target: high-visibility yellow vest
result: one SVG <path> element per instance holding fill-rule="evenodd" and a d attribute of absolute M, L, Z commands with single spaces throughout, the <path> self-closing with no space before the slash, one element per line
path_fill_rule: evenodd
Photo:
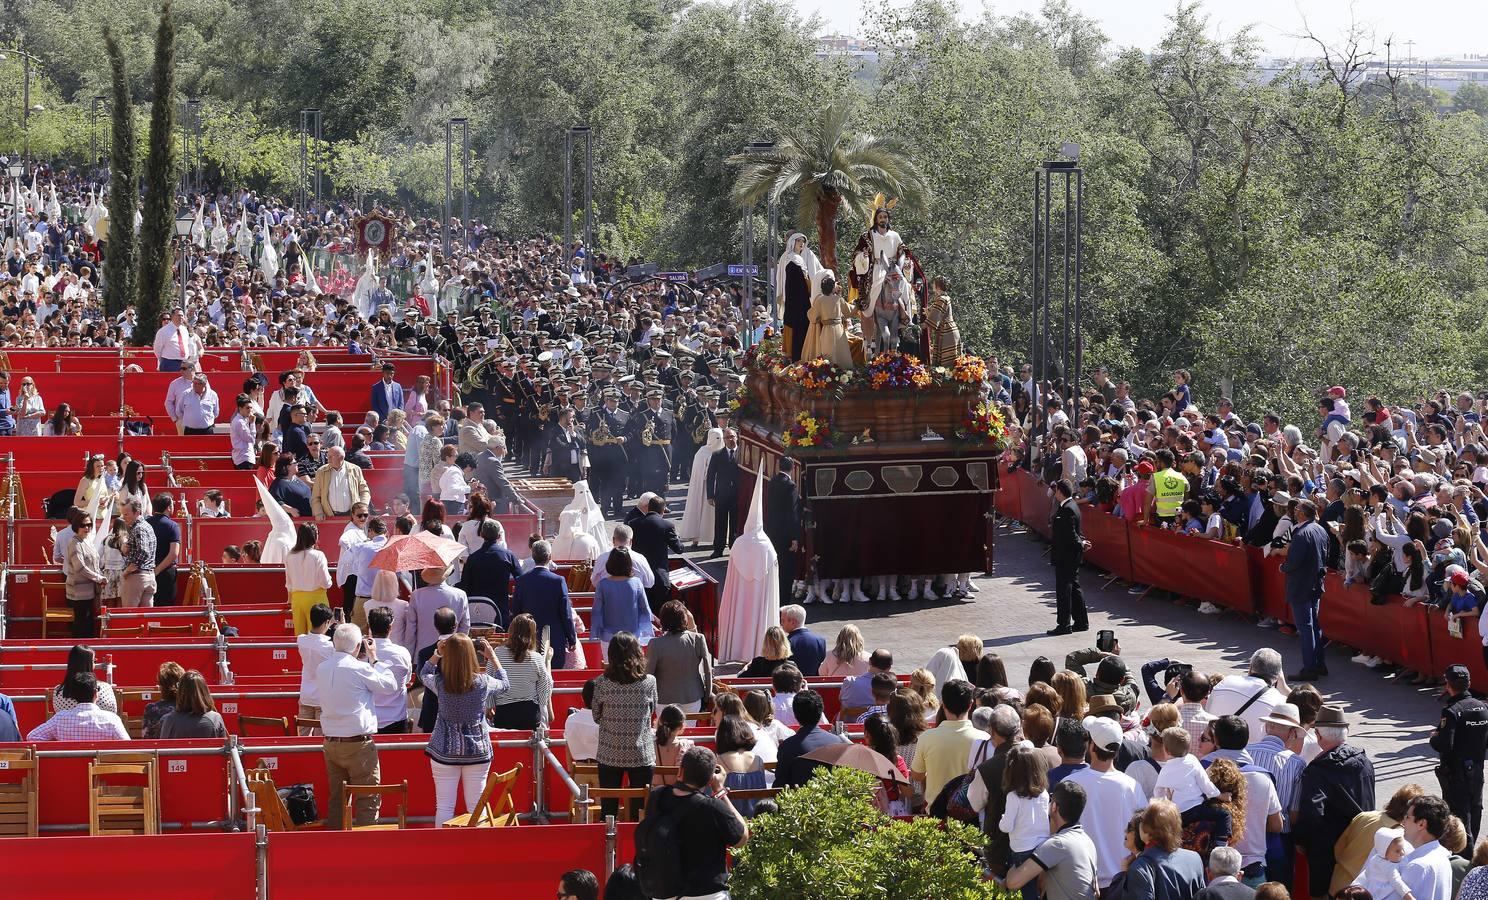
<path fill-rule="evenodd" d="M 1175 517 L 1179 511 L 1188 487 L 1188 481 L 1182 473 L 1175 469 L 1169 468 L 1154 473 L 1153 479 L 1156 514 L 1160 518 Z"/>

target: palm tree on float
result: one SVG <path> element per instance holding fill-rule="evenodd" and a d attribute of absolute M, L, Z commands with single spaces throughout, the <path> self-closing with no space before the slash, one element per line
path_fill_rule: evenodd
<path fill-rule="evenodd" d="M 902 144 L 894 139 L 847 132 L 851 104 L 841 99 L 826 109 L 816 126 L 784 129 L 772 150 L 731 156 L 728 161 L 741 167 L 733 189 L 733 202 L 749 207 L 766 198 L 778 202 L 789 190 L 798 190 L 797 228 L 806 228 L 805 223 L 815 221 L 819 235 L 822 265 L 836 270 L 837 219 L 844 206 L 851 216 L 868 222 L 876 193 L 898 198 L 901 205 L 918 206 L 924 197 L 924 183 Z"/>

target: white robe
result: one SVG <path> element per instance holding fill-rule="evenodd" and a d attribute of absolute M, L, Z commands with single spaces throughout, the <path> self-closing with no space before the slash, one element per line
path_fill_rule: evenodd
<path fill-rule="evenodd" d="M 723 429 L 713 428 L 708 431 L 706 444 L 697 450 L 693 461 L 683 514 L 678 530 L 679 541 L 709 544 L 714 541 L 714 517 L 712 508 L 707 504 L 706 478 L 708 466 L 713 454 L 723 448 Z"/>
<path fill-rule="evenodd" d="M 572 511 L 576 513 L 579 527 L 587 534 L 593 537 L 598 547 L 607 548 L 612 542 L 612 535 L 607 527 L 603 512 L 594 498 L 586 480 L 580 480 L 573 484 L 574 498 L 559 515 L 561 524 L 563 514 Z M 560 535 L 564 529 L 560 523 Z M 564 558 L 556 554 L 554 558 Z"/>
<path fill-rule="evenodd" d="M 717 656 L 720 661 L 743 661 L 752 659 L 757 653 L 767 628 L 779 624 L 780 601 L 777 554 L 762 526 L 763 489 L 764 477 L 757 473 L 747 521 L 739 538 L 733 543 L 719 611 L 718 650 Z"/>
<path fill-rule="evenodd" d="M 560 513 L 560 522 L 557 534 L 552 542 L 553 559 L 566 561 L 573 560 L 592 562 L 597 559 L 600 553 L 600 546 L 595 539 L 583 526 L 584 514 L 577 510 L 566 510 Z"/>
<path fill-rule="evenodd" d="M 296 541 L 296 530 L 293 520 L 283 509 L 278 501 L 272 497 L 264 483 L 255 476 L 254 481 L 268 520 L 271 526 L 271 530 L 264 540 L 261 555 L 261 562 L 267 564 L 283 564 Z"/>

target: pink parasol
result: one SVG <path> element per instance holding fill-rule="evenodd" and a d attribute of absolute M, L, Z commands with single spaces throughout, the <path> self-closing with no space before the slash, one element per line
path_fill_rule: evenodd
<path fill-rule="evenodd" d="M 461 543 L 427 532 L 421 532 L 410 536 L 398 536 L 391 539 L 387 545 L 377 552 L 370 562 L 370 568 L 396 572 L 446 567 L 460 556 L 465 548 Z"/>

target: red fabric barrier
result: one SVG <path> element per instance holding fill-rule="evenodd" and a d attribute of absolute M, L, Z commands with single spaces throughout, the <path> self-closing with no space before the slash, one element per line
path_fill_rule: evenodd
<path fill-rule="evenodd" d="M 74 488 L 81 475 L 90 454 L 101 453 L 112 459 L 121 448 L 117 434 L 85 434 L 80 436 L 65 438 L 43 436 L 6 438 L 0 449 L 0 456 L 10 455 L 14 456 L 15 470 L 22 474 L 24 483 L 25 474 L 32 471 L 75 467 Z M 31 510 L 32 515 L 40 516 L 40 510 Z"/>
<path fill-rule="evenodd" d="M 1476 684 L 1488 683 L 1488 668 L 1484 665 L 1482 644 L 1476 619 L 1463 620 L 1463 638 L 1452 637 L 1448 630 L 1446 612 L 1427 609 L 1422 603 L 1406 612 L 1418 613 L 1421 617 L 1427 637 L 1416 640 L 1420 645 L 1429 642 L 1429 659 L 1419 663 L 1403 662 L 1407 667 L 1435 678 L 1441 678 L 1447 667 L 1454 664 L 1467 665 Z M 1391 598 L 1392 603 L 1399 602 L 1399 598 Z"/>
<path fill-rule="evenodd" d="M 1022 509 L 1021 489 L 1024 482 L 1021 476 L 1010 473 L 1006 464 L 999 464 L 1001 469 L 999 484 L 999 489 L 994 495 L 995 508 L 999 515 L 1014 519 L 1021 519 Z"/>
<path fill-rule="evenodd" d="M 1128 530 L 1133 581 L 1248 613 L 1255 612 L 1251 569 L 1244 549 L 1230 544 L 1139 524 L 1130 524 Z"/>
<path fill-rule="evenodd" d="M 1265 557 L 1261 548 L 1247 547 L 1246 550 L 1249 557 L 1255 586 L 1257 610 L 1261 615 L 1272 617 L 1284 623 L 1293 624 L 1292 612 L 1285 598 L 1285 575 L 1280 568 L 1282 558 L 1277 556 Z"/>
<path fill-rule="evenodd" d="M 1344 586 L 1340 573 L 1330 572 L 1326 577 L 1319 617 L 1325 636 L 1370 655 L 1375 655 L 1418 671 L 1438 674 L 1445 669 L 1433 663 L 1437 641 L 1429 629 L 1424 604 L 1406 609 L 1400 596 L 1391 597 L 1385 605 L 1371 605 L 1369 590 L 1362 585 Z M 1462 643 L 1450 638 L 1442 628 L 1442 638 L 1453 644 Z M 1481 668 L 1480 654 L 1473 653 L 1476 659 Z"/>
<path fill-rule="evenodd" d="M 496 889 L 499 896 L 517 898 L 551 898 L 564 871 L 578 867 L 604 873 L 605 825 L 551 825 L 534 827 L 348 832 L 306 831 L 272 835 L 268 857 L 269 894 L 276 900 L 315 900 L 347 894 L 348 886 L 362 884 L 375 877 L 378 895 L 426 895 L 435 884 L 439 893 L 451 896 L 482 896 Z M 450 864 L 462 860 L 480 860 L 479 865 Z"/>
<path fill-rule="evenodd" d="M 1132 568 L 1127 521 L 1087 504 L 1082 506 L 1082 526 L 1086 539 L 1090 541 L 1092 547 L 1085 554 L 1086 561 L 1122 579 L 1131 580 Z"/>
<path fill-rule="evenodd" d="M 251 768 L 266 760 L 278 787 L 308 782 L 313 785 L 323 816 L 329 789 L 321 740 L 317 738 L 270 738 L 244 737 L 243 760 L 245 767 Z M 434 810 L 434 790 L 429 759 L 421 749 L 428 735 L 398 735 L 377 737 L 381 784 L 394 784 L 407 780 L 409 787 L 408 816 L 432 817 Z M 503 741 L 521 741 L 524 745 L 516 747 L 495 746 L 492 768 L 505 772 L 520 763 L 524 769 L 513 788 L 513 801 L 518 812 L 529 812 L 533 806 L 532 777 L 532 750 L 524 743 L 531 737 L 529 732 L 500 731 L 492 733 L 493 745 Z"/>
<path fill-rule="evenodd" d="M 1052 514 L 1053 502 L 1048 487 L 1038 482 L 1024 470 L 1017 470 L 1016 477 L 1022 483 L 1018 489 L 1022 508 L 1021 520 L 1027 527 L 1046 538 L 1051 537 L 1050 518 Z"/>
<path fill-rule="evenodd" d="M 11 897 L 49 898 L 53 900 L 91 900 L 103 893 L 115 900 L 149 900 L 173 894 L 208 900 L 253 900 L 256 896 L 256 836 L 245 833 L 200 834 L 153 836 L 116 835 L 95 837 L 81 836 L 0 839 L 0 858 L 5 860 L 5 891 Z"/>

